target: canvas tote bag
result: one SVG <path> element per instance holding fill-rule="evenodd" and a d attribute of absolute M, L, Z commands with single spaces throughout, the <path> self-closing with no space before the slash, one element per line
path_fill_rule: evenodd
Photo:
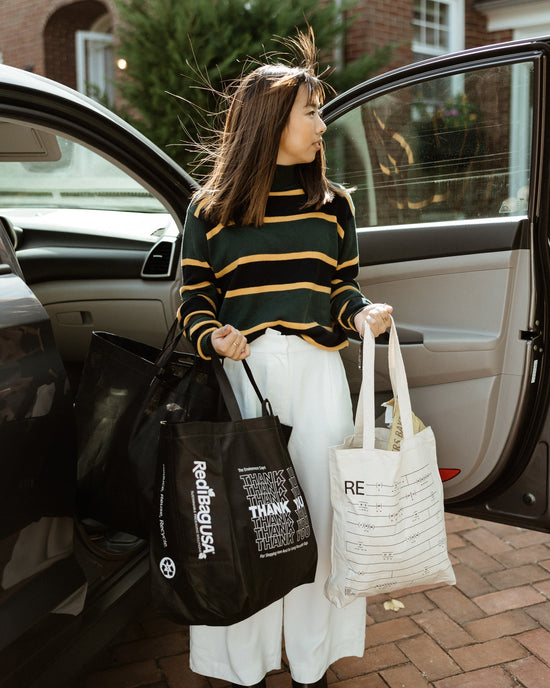
<path fill-rule="evenodd" d="M 455 584 L 455 577 L 448 555 L 444 516 L 443 491 L 437 464 L 435 439 L 431 428 L 427 427 L 414 434 L 412 413 L 406 377 L 395 325 L 392 318 L 388 354 L 389 370 L 394 396 L 398 401 L 404 435 L 397 451 L 388 451 L 389 429 L 375 427 L 374 392 L 374 337 L 368 326 L 363 340 L 362 385 L 356 414 L 355 434 L 345 440 L 344 444 L 330 449 L 329 464 L 333 518 L 331 571 L 325 585 L 325 595 L 336 607 L 343 607 L 358 597 L 394 591 L 413 586 L 440 583 Z"/>

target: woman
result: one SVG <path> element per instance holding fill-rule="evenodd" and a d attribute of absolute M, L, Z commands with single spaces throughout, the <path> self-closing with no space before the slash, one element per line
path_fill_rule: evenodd
<path fill-rule="evenodd" d="M 182 303 L 179 314 L 185 334 L 202 357 L 221 356 L 245 418 L 259 415 L 257 400 L 239 361 L 247 358 L 259 385 L 283 423 L 293 426 L 289 449 L 308 503 L 320 553 L 315 583 L 302 586 L 247 620 L 228 627 L 191 626 L 190 668 L 199 673 L 229 681 L 235 686 L 265 686 L 265 674 L 281 666 L 281 629 L 294 687 L 325 687 L 327 666 L 344 656 L 363 656 L 366 605 L 362 598 L 340 610 L 330 604 L 322 591 L 330 569 L 331 515 L 328 472 L 328 447 L 342 442 L 353 430 L 352 408 L 346 378 L 338 351 L 368 325 L 376 336 L 389 326 L 391 306 L 370 303 L 360 292 L 355 280 L 358 270 L 357 241 L 352 202 L 346 192 L 326 179 L 322 136 L 326 129 L 319 112 L 324 96 L 324 85 L 315 72 L 316 54 L 312 32 L 293 41 L 303 60 L 300 67 L 278 64 L 263 65 L 242 78 L 233 92 L 211 174 L 189 208 L 184 231 Z"/>

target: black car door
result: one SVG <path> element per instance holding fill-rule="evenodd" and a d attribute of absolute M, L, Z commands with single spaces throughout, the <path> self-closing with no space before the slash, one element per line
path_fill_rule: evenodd
<path fill-rule="evenodd" d="M 434 429 L 448 510 L 532 528 L 550 529 L 548 506 L 549 375 L 546 357 L 548 310 L 548 111 L 547 104 L 549 43 L 540 40 L 489 47 L 426 61 L 377 77 L 332 100 L 324 109 L 329 177 L 354 188 L 360 252 L 360 283 L 370 300 L 392 303 L 401 338 L 414 412 Z M 376 360 L 380 399 L 387 400 L 390 387 L 382 350 Z M 345 361 L 354 392 L 359 385 L 355 349 L 351 347 Z"/>
<path fill-rule="evenodd" d="M 0 686 L 46 687 L 63 685 L 148 602 L 148 563 L 146 542 L 91 519 L 78 518 L 77 457 L 73 403 L 93 330 L 106 330 L 161 345 L 175 316 L 181 279 L 178 256 L 181 229 L 193 181 L 160 150 L 108 110 L 68 88 L 29 73 L 0 64 Z"/>
<path fill-rule="evenodd" d="M 0 218 L 0 423 L 2 441 L 0 456 L 0 501 L 2 505 L 2 518 L 0 522 L 0 540 L 16 532 L 43 516 L 72 516 L 76 475 L 75 457 L 76 441 L 71 397 L 64 368 L 55 343 L 49 317 L 36 297 L 26 284 L 17 260 L 12 242 L 16 237 L 7 218 Z"/>

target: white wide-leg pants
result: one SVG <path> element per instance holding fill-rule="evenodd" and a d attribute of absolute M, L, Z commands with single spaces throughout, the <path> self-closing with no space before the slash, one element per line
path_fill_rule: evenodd
<path fill-rule="evenodd" d="M 258 385 L 282 422 L 293 427 L 289 450 L 308 503 L 318 546 L 318 566 L 314 583 L 300 586 L 283 598 L 248 619 L 227 627 L 190 626 L 190 666 L 194 672 L 247 686 L 260 682 L 266 673 L 281 667 L 282 633 L 292 676 L 299 683 L 317 682 L 332 663 L 344 656 L 363 656 L 367 604 L 361 598 L 341 609 L 334 607 L 324 596 L 324 584 L 330 570 L 330 550 L 332 521 L 329 490 L 328 447 L 342 443 L 345 437 L 353 433 L 353 419 L 349 390 L 342 362 L 338 352 L 322 350 L 296 336 L 285 336 L 273 330 L 269 330 L 252 344 L 248 361 Z M 261 414 L 260 406 L 241 363 L 226 359 L 224 364 L 244 417 L 254 417 Z"/>

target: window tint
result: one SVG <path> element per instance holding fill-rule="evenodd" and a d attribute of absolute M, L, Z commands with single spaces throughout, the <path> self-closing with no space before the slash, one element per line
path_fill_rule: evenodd
<path fill-rule="evenodd" d="M 330 179 L 357 188 L 353 196 L 356 207 L 358 226 L 378 226 L 424 222 L 435 222 L 526 214 L 529 181 L 533 108 L 533 63 L 502 65 L 435 79 L 406 86 L 368 101 L 331 123 L 325 135 Z"/>

